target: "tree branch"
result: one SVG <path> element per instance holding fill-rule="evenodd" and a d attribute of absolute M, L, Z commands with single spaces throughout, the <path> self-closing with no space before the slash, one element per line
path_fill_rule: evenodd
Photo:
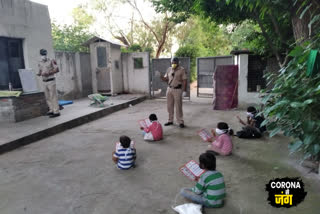
<path fill-rule="evenodd" d="M 137 5 L 136 1 L 134 0 L 133 3 L 129 0 L 126 0 L 127 3 L 131 5 L 129 6 L 132 6 L 138 13 L 140 17 L 142 22 L 146 27 L 146 28 L 150 30 L 155 37 L 158 43 L 162 42 L 161 41 L 156 33 L 144 19 L 142 14 Z"/>
<path fill-rule="evenodd" d="M 259 16 L 260 15 L 255 15 L 256 17 L 256 19 L 261 29 L 262 33 L 271 49 L 274 54 L 275 55 L 279 65 L 282 69 L 283 65 L 283 62 L 282 64 L 281 58 L 279 53 L 276 49 L 271 39 L 267 33 L 265 27 L 264 27 L 262 22 Z"/>
<path fill-rule="evenodd" d="M 269 14 L 269 16 L 273 24 L 275 31 L 278 35 L 281 42 L 281 43 L 286 44 L 286 43 L 283 39 L 283 37 L 281 33 L 280 34 L 280 29 L 278 23 L 273 15 L 274 14 Z"/>

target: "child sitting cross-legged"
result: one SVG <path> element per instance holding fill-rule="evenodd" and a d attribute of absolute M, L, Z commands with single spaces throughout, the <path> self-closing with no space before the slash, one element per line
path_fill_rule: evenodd
<path fill-rule="evenodd" d="M 240 138 L 261 138 L 266 130 L 266 126 L 261 126 L 261 125 L 265 119 L 264 119 L 263 115 L 258 115 L 259 112 L 257 111 L 255 107 L 251 106 L 250 105 L 247 109 L 247 120 L 246 122 L 244 121 L 238 116 L 237 117 L 239 121 L 245 127 L 242 127 L 242 130 L 237 132 L 236 135 Z"/>
<path fill-rule="evenodd" d="M 162 126 L 158 121 L 158 119 L 156 115 L 155 114 L 151 114 L 149 117 L 149 119 L 151 123 L 147 128 L 140 127 L 141 131 L 142 129 L 143 131 L 144 140 L 151 141 L 157 141 L 162 140 L 163 136 L 163 131 Z"/>
<path fill-rule="evenodd" d="M 131 168 L 135 166 L 136 154 L 136 149 L 134 148 L 134 144 L 129 137 L 125 136 L 121 136 L 120 139 L 120 143 L 118 143 L 117 142 L 116 149 L 112 154 L 112 159 L 119 169 L 126 170 Z"/>
<path fill-rule="evenodd" d="M 233 134 L 233 130 L 229 128 L 228 124 L 224 122 L 219 122 L 216 129 L 211 131 L 214 137 L 207 140 L 212 144 L 208 146 L 210 150 L 211 150 L 217 153 L 217 154 L 224 155 L 224 156 L 229 155 L 232 153 L 233 145 L 231 138 L 231 137 Z"/>
<path fill-rule="evenodd" d="M 216 170 L 216 159 L 213 151 L 210 150 L 202 154 L 201 154 L 199 158 L 200 168 L 206 170 L 206 172 L 202 174 L 198 180 L 197 184 L 192 188 L 184 188 L 180 191 L 180 195 L 192 202 L 198 204 L 202 205 L 208 208 L 215 208 L 222 207 L 224 203 L 224 199 L 226 195 L 225 191 L 225 187 L 224 178 L 222 174 Z"/>

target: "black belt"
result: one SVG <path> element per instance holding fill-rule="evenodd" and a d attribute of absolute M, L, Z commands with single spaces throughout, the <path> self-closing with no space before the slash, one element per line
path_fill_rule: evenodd
<path fill-rule="evenodd" d="M 55 80 L 55 78 L 51 78 L 49 79 L 43 80 L 43 82 L 47 82 Z"/>
<path fill-rule="evenodd" d="M 182 85 L 178 85 L 177 87 L 169 86 L 169 88 L 180 89 L 182 88 Z"/>

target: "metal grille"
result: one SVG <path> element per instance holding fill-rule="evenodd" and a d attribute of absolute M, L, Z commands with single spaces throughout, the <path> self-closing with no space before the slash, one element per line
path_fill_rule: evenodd
<path fill-rule="evenodd" d="M 166 82 L 162 81 L 158 74 L 156 73 L 160 72 L 161 76 L 165 75 L 166 72 L 169 67 L 171 67 L 171 58 L 161 58 L 159 59 L 152 59 L 152 72 L 151 87 L 152 97 L 157 98 L 162 98 L 166 97 L 166 93 L 168 85 Z M 190 98 L 190 58 L 186 57 L 181 57 L 183 58 L 179 58 L 180 64 L 183 68 L 184 67 L 187 73 L 188 78 L 187 87 L 187 96 L 189 100 Z"/>
<path fill-rule="evenodd" d="M 198 80 L 197 89 L 197 96 L 208 96 L 212 97 L 213 95 L 213 75 L 218 65 L 233 65 L 233 61 L 232 56 L 218 56 L 216 57 L 205 57 L 197 58 L 197 82 Z"/>

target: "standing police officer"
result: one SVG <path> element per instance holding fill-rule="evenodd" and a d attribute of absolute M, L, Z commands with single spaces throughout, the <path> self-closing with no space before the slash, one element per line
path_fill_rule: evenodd
<path fill-rule="evenodd" d="M 56 61 L 47 57 L 47 50 L 43 49 L 40 50 L 41 60 L 38 65 L 39 69 L 37 75 L 42 77 L 42 79 L 44 86 L 44 91 L 49 110 L 46 114 L 52 118 L 60 116 L 59 109 L 57 94 L 56 89 L 55 73 L 59 72 L 59 70 Z"/>
<path fill-rule="evenodd" d="M 186 96 L 187 84 L 187 76 L 185 70 L 182 66 L 179 65 L 179 60 L 177 57 L 173 57 L 171 61 L 172 66 L 168 68 L 166 73 L 164 76 L 160 76 L 162 80 L 168 83 L 167 94 L 167 108 L 169 115 L 168 123 L 164 124 L 166 126 L 173 125 L 174 111 L 174 106 L 176 106 L 176 118 L 180 128 L 184 128 L 183 112 L 182 105 L 182 101 L 184 96 Z"/>

